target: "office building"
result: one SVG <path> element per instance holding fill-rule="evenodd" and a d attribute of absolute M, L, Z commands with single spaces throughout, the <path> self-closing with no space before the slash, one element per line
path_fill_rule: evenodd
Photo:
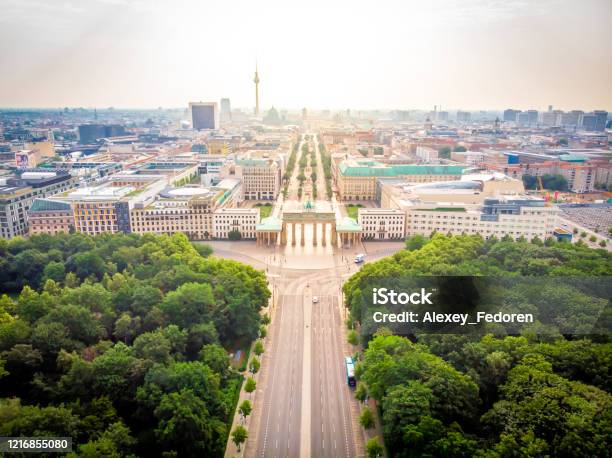
<path fill-rule="evenodd" d="M 221 121 L 222 121 L 226 122 L 231 121 L 231 108 L 230 99 L 228 98 L 222 98 L 220 101 L 220 107 Z"/>
<path fill-rule="evenodd" d="M 584 112 L 580 110 L 573 110 L 569 112 L 564 112 L 561 117 L 561 125 L 565 127 L 571 127 L 575 128 L 582 125 L 582 119 Z"/>
<path fill-rule="evenodd" d="M 465 164 L 468 166 L 473 167 L 478 166 L 485 161 L 485 153 L 483 152 L 472 151 L 456 152 L 452 151 L 451 154 L 451 160 Z"/>
<path fill-rule="evenodd" d="M 111 137 L 124 136 L 127 132 L 124 126 L 116 124 L 105 125 L 101 124 L 86 124 L 78 126 L 78 135 L 80 144 L 91 144 L 96 143 L 99 139 Z"/>
<path fill-rule="evenodd" d="M 400 240 L 405 238 L 405 212 L 399 209 L 367 208 L 360 208 L 358 211 L 358 223 L 361 227 L 362 231 L 361 235 L 364 240 Z"/>
<path fill-rule="evenodd" d="M 61 233 L 70 233 L 74 228 L 74 219 L 70 203 L 52 199 L 37 198 L 33 202 L 28 211 L 28 223 L 29 235 L 44 234 L 55 235 Z"/>
<path fill-rule="evenodd" d="M 540 198 L 525 195 L 522 181 L 497 173 L 464 175 L 459 181 L 425 183 L 414 185 L 391 181 L 382 183 L 382 207 L 400 210 L 405 213 L 405 236 L 420 235 L 428 236 L 433 232 L 450 233 L 454 235 L 463 234 L 478 234 L 486 238 L 494 237 L 501 238 L 507 235 L 515 239 L 522 237 L 530 240 L 537 236 L 541 239 L 551 236 L 557 224 L 558 208 L 549 204 Z"/>
<path fill-rule="evenodd" d="M 466 111 L 457 111 L 457 113 L 456 118 L 458 123 L 469 123 L 471 120 L 471 113 Z"/>
<path fill-rule="evenodd" d="M 239 231 L 242 239 L 255 239 L 256 235 L 256 226 L 259 222 L 260 212 L 258 208 L 222 208 L 213 213 L 213 237 L 227 240 L 231 231 Z"/>
<path fill-rule="evenodd" d="M 528 115 L 528 122 L 529 126 L 533 127 L 537 126 L 538 122 L 539 114 L 537 110 L 535 110 L 531 109 L 527 111 Z"/>
<path fill-rule="evenodd" d="M 517 114 L 516 121 L 517 124 L 522 127 L 526 127 L 529 126 L 530 122 L 530 118 L 529 113 L 525 112 L 521 112 Z"/>
<path fill-rule="evenodd" d="M 156 199 L 145 205 L 135 205 L 130 214 L 131 231 L 140 234 L 150 233 L 170 235 L 180 231 L 193 240 L 202 240 L 212 238 L 212 214 L 219 200 L 224 195 L 224 190 L 217 188 L 208 188 L 194 185 L 177 188 L 168 188 L 159 193 Z"/>
<path fill-rule="evenodd" d="M 560 110 L 549 110 L 541 113 L 541 121 L 542 125 L 547 126 L 557 126 L 561 125 L 561 120 L 563 112 Z"/>
<path fill-rule="evenodd" d="M 425 146 L 417 145 L 415 153 L 416 157 L 421 161 L 419 162 L 428 163 L 437 162 L 439 158 L 439 154 L 436 149 Z"/>
<path fill-rule="evenodd" d="M 487 239 L 491 237 L 501 238 L 509 236 L 516 240 L 522 237 L 531 240 L 536 237 L 543 240 L 551 236 L 557 225 L 559 211 L 557 207 L 547 206 L 545 200 L 526 196 L 515 196 L 517 197 L 487 198 L 482 205 L 448 205 L 442 202 L 434 203 L 410 202 L 403 206 L 406 212 L 406 236 L 421 235 L 428 236 L 433 232 L 449 233 L 453 235 L 468 234 L 478 234 Z"/>
<path fill-rule="evenodd" d="M 248 200 L 274 200 L 278 195 L 281 185 L 281 167 L 276 160 L 268 159 L 238 159 L 234 162 L 228 162 L 222 166 L 220 173 L 221 178 L 235 178 L 242 181 L 243 187 L 244 198 Z"/>
<path fill-rule="evenodd" d="M 607 121 L 607 111 L 597 110 L 592 112 L 584 114 L 582 120 L 582 129 L 589 131 L 604 131 Z"/>
<path fill-rule="evenodd" d="M 73 211 L 75 231 L 91 235 L 98 235 L 104 233 L 131 232 L 130 211 L 138 204 L 143 206 L 155 199 L 156 195 L 166 186 L 167 180 L 156 176 L 141 180 L 137 175 L 133 177 L 120 177 L 116 180 L 113 178 L 101 184 L 81 187 L 75 190 L 53 196 L 54 200 L 69 202 Z"/>
<path fill-rule="evenodd" d="M 467 167 L 454 165 L 426 165 L 404 164 L 386 164 L 366 159 L 349 159 L 341 162 L 334 170 L 335 174 L 334 178 L 338 188 L 340 200 L 348 201 L 353 200 L 374 200 L 376 195 L 376 179 L 385 177 L 405 179 L 410 182 L 417 183 L 437 181 L 458 180 L 463 172 Z"/>
<path fill-rule="evenodd" d="M 520 110 L 510 109 L 505 109 L 503 113 L 503 121 L 506 122 L 516 122 L 517 118 L 517 115 L 521 112 Z"/>
<path fill-rule="evenodd" d="M 191 102 L 189 105 L 192 121 L 192 128 L 195 130 L 216 130 L 219 128 L 218 109 L 216 102 Z"/>

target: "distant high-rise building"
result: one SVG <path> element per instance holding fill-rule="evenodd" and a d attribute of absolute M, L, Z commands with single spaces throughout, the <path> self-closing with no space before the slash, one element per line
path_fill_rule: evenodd
<path fill-rule="evenodd" d="M 527 112 L 519 112 L 517 115 L 516 119 L 516 123 L 520 126 L 525 127 L 529 125 L 529 113 Z"/>
<path fill-rule="evenodd" d="M 582 125 L 582 119 L 584 112 L 580 110 L 571 110 L 573 111 L 563 113 L 561 116 L 561 125 L 567 127 L 576 127 Z"/>
<path fill-rule="evenodd" d="M 255 110 L 254 112 L 256 116 L 259 115 L 259 96 L 258 87 L 260 80 L 258 74 L 257 64 L 256 63 L 256 68 L 253 83 L 254 81 L 255 87 Z"/>
<path fill-rule="evenodd" d="M 460 111 L 460 109 L 457 113 L 456 118 L 458 123 L 466 123 L 470 122 L 471 118 L 471 113 L 466 111 Z"/>
<path fill-rule="evenodd" d="M 582 120 L 582 128 L 589 131 L 604 131 L 607 121 L 607 111 L 601 110 L 596 110 L 592 112 L 584 114 Z"/>
<path fill-rule="evenodd" d="M 443 122 L 447 122 L 448 120 L 449 113 L 446 111 L 438 111 L 437 116 L 437 120 Z"/>
<path fill-rule="evenodd" d="M 517 118 L 517 115 L 521 112 L 520 110 L 510 109 L 505 109 L 503 113 L 503 121 L 506 122 L 516 122 Z"/>
<path fill-rule="evenodd" d="M 561 117 L 563 113 L 561 110 L 552 110 L 548 109 L 550 110 L 541 114 L 541 121 L 544 126 L 559 126 L 561 123 Z"/>
<path fill-rule="evenodd" d="M 219 128 L 218 110 L 216 102 L 189 102 L 189 108 L 191 112 L 192 122 L 192 128 L 195 130 L 215 130 Z"/>
<path fill-rule="evenodd" d="M 224 121 L 230 121 L 231 119 L 231 108 L 230 99 L 228 98 L 222 98 L 220 101 L 220 108 L 221 120 Z"/>
<path fill-rule="evenodd" d="M 85 124 L 78 127 L 79 139 L 79 143 L 84 144 L 90 144 L 94 143 L 99 139 L 103 138 L 121 136 L 126 134 L 126 130 L 124 126 L 116 124 L 107 125 L 99 124 Z"/>
<path fill-rule="evenodd" d="M 538 122 L 538 111 L 533 109 L 531 109 L 527 111 L 528 115 L 528 124 L 531 126 L 536 126 Z"/>

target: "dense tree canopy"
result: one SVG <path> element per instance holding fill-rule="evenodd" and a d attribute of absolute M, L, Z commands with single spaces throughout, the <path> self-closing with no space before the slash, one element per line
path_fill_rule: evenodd
<path fill-rule="evenodd" d="M 382 428 L 390 456 L 403 457 L 439 456 L 460 457 L 528 457 L 561 456 L 583 457 L 608 456 L 612 434 L 612 370 L 608 315 L 602 314 L 599 320 L 605 322 L 596 334 L 570 334 L 564 326 L 598 300 L 577 291 L 570 280 L 553 288 L 504 290 L 504 299 L 523 305 L 530 300 L 545 309 L 548 300 L 578 305 L 555 326 L 534 328 L 519 335 L 492 332 L 484 335 L 415 333 L 405 336 L 393 335 L 390 329 L 382 325 L 373 333 L 364 324 L 364 294 L 380 279 L 404 276 L 485 275 L 504 277 L 522 276 L 575 278 L 608 277 L 612 271 L 612 258 L 607 251 L 590 249 L 581 244 L 536 241 L 484 240 L 477 236 L 446 236 L 438 234 L 429 239 L 416 236 L 408 240 L 405 249 L 391 257 L 366 265 L 346 283 L 344 291 L 352 322 L 361 325 L 362 337 L 369 344 L 359 357 L 356 371 L 360 398 L 368 394 L 378 401 L 382 414 Z"/>
<path fill-rule="evenodd" d="M 87 457 L 137 455 L 222 456 L 242 378 L 230 365 L 227 351 L 246 346 L 258 335 L 261 320 L 259 312 L 269 296 L 264 274 L 240 263 L 210 257 L 210 248 L 194 247 L 184 235 L 167 236 L 103 235 L 96 237 L 74 234 L 52 236 L 44 235 L 0 241 L 0 306 L 0 436 L 68 436 L 74 439 L 74 455 Z"/>

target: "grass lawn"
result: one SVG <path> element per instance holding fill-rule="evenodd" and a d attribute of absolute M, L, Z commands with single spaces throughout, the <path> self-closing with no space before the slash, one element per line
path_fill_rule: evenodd
<path fill-rule="evenodd" d="M 267 218 L 271 215 L 273 208 L 272 204 L 268 203 L 264 204 L 256 204 L 256 205 L 260 210 L 260 215 L 261 219 Z"/>
<path fill-rule="evenodd" d="M 358 210 L 359 208 L 363 208 L 363 205 L 359 204 L 348 204 L 346 207 L 347 212 L 348 216 L 356 220 L 357 220 L 358 216 Z"/>

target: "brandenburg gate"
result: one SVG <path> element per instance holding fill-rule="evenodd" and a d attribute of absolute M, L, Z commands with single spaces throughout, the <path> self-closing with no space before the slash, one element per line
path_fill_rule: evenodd
<path fill-rule="evenodd" d="M 322 247 L 327 245 L 327 225 L 330 224 L 330 242 L 332 246 L 337 246 L 339 236 L 341 245 L 350 246 L 359 240 L 361 233 L 361 228 L 354 220 L 337 222 L 335 212 L 327 202 L 319 202 L 315 205 L 309 202 L 303 205 L 299 204 L 287 209 L 283 208 L 281 219 L 274 217 L 265 218 L 256 228 L 257 244 L 272 245 L 287 245 L 288 233 L 291 229 L 291 245 L 297 245 L 296 226 L 300 226 L 300 233 L 299 242 L 301 246 L 305 246 L 305 229 L 307 225 L 312 225 L 312 239 L 314 247 L 319 244 L 318 233 L 318 227 L 321 226 L 321 236 L 320 243 Z"/>

